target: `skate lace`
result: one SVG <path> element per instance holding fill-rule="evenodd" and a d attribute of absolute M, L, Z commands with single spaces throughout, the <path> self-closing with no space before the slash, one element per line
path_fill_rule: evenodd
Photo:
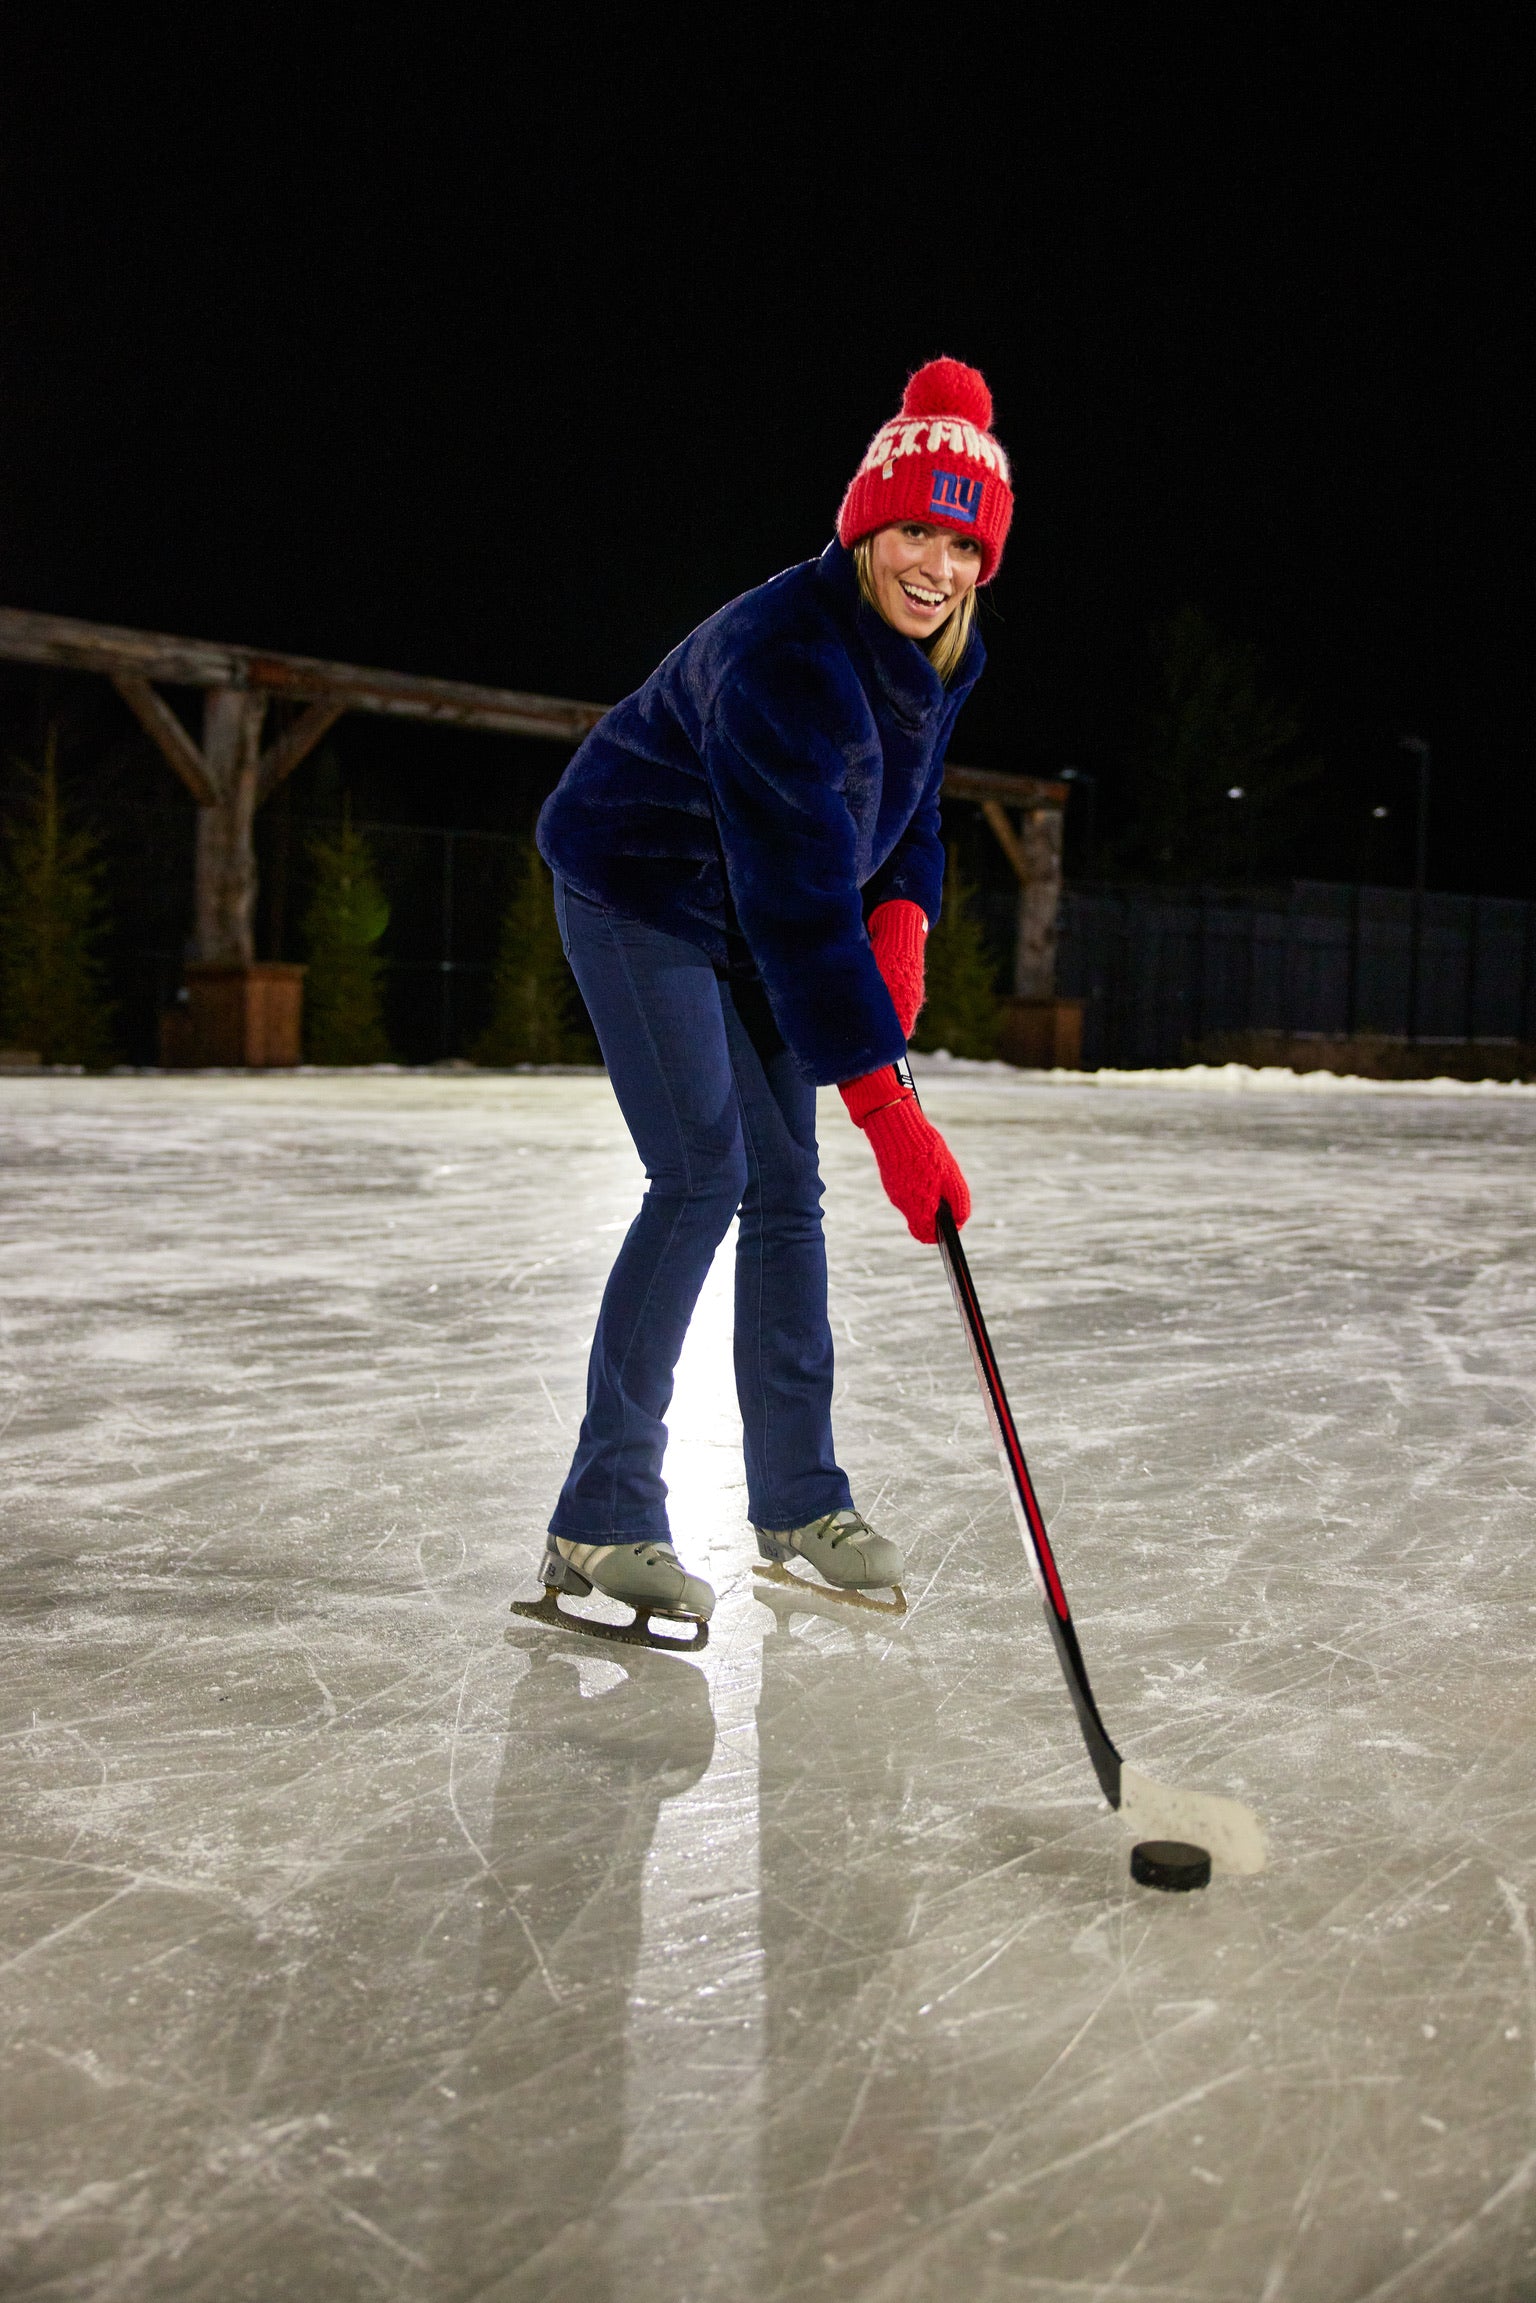
<path fill-rule="evenodd" d="M 647 1566 L 665 1565 L 680 1566 L 672 1547 L 654 1544 L 636 1547 L 636 1557 L 639 1562 Z"/>
<path fill-rule="evenodd" d="M 825 1524 L 826 1539 L 832 1548 L 836 1548 L 850 1536 L 872 1533 L 869 1527 L 856 1512 L 845 1511 L 832 1516 Z"/>

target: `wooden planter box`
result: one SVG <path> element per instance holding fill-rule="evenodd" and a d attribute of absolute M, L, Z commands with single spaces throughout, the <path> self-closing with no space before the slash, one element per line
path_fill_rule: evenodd
<path fill-rule="evenodd" d="M 186 968 L 188 1000 L 161 1014 L 161 1063 L 167 1068 L 280 1068 L 297 1066 L 302 1059 L 302 1001 L 304 966 L 288 963 L 219 964 L 193 963 Z"/>
<path fill-rule="evenodd" d="M 1004 998 L 998 1045 L 999 1055 L 1008 1063 L 1031 1069 L 1080 1069 L 1083 1001 L 1073 999 L 1012 997 Z"/>

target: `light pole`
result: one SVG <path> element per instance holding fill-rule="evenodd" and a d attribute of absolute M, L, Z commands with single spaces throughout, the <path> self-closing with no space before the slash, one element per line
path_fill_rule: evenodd
<path fill-rule="evenodd" d="M 1411 926 L 1408 1016 L 1408 1041 L 1416 1043 L 1421 964 L 1422 918 L 1427 881 L 1427 848 L 1432 754 L 1429 742 L 1423 738 L 1405 735 L 1400 740 L 1401 748 L 1416 757 L 1418 764 L 1418 796 L 1415 871 Z"/>
<path fill-rule="evenodd" d="M 1251 894 L 1256 871 L 1257 821 L 1253 806 L 1243 806 L 1250 798 L 1247 788 L 1237 783 L 1226 789 L 1226 799 L 1244 808 L 1238 820 L 1242 827 L 1242 839 L 1244 882 Z"/>

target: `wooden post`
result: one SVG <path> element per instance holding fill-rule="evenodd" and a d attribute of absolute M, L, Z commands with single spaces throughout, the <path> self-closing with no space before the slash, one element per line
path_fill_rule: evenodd
<path fill-rule="evenodd" d="M 1054 997 L 1057 936 L 1062 884 L 1064 809 L 1056 794 L 1066 787 L 1043 785 L 1032 779 L 1008 779 L 971 770 L 951 771 L 945 786 L 981 800 L 982 811 L 1018 882 L 1013 985 L 1015 997 L 1045 1001 Z M 1024 786 L 1017 795 L 1025 798 L 1021 825 L 1016 827 L 1000 798 L 989 793 L 987 784 Z"/>
<path fill-rule="evenodd" d="M 345 711 L 353 710 L 576 744 L 605 714 L 601 705 L 261 651 L 0 607 L 0 659 L 106 674 L 196 803 L 195 956 L 188 969 L 188 998 L 162 1020 L 166 1062 L 263 1066 L 298 1061 L 302 968 L 254 961 L 255 861 L 253 817 Z M 204 738 L 201 750 L 155 683 L 205 690 Z M 269 702 L 302 707 L 265 753 L 260 749 L 263 721 Z"/>
<path fill-rule="evenodd" d="M 195 872 L 196 961 L 248 967 L 254 962 L 254 916 L 257 880 L 253 827 L 261 763 L 260 740 L 267 698 L 233 688 L 211 688 L 205 695 L 203 764 L 216 798 L 198 809 Z"/>
<path fill-rule="evenodd" d="M 111 673 L 116 688 L 198 805 L 194 896 L 195 958 L 200 964 L 249 965 L 254 961 L 254 912 L 257 887 L 254 842 L 254 812 L 299 765 L 347 707 L 337 699 L 313 702 L 267 752 L 260 750 L 268 693 L 218 683 L 205 687 L 202 750 L 193 741 L 179 717 L 141 673 L 118 671 Z"/>
<path fill-rule="evenodd" d="M 1036 1000 L 1054 999 L 1058 925 L 1061 897 L 1064 811 L 1057 805 L 1031 807 L 1024 812 L 1022 834 L 1023 868 L 1018 902 L 1014 976 L 1015 996 Z"/>
<path fill-rule="evenodd" d="M 346 707 L 332 698 L 312 703 L 265 754 L 260 744 L 270 696 L 232 683 L 205 687 L 202 748 L 196 746 L 178 716 L 141 673 L 117 671 L 112 674 L 117 689 L 197 802 L 194 892 L 194 941 L 184 1001 L 161 1018 L 161 1061 L 169 1067 L 294 1065 L 301 1057 L 303 968 L 255 961 L 254 924 L 257 883 L 254 826 L 255 810 L 303 759 Z"/>
<path fill-rule="evenodd" d="M 950 766 L 945 773 L 944 794 L 977 801 L 1018 882 L 1014 959 L 1014 993 L 1006 1002 L 999 1049 L 1007 1060 L 1029 1067 L 1076 1067 L 1080 1059 L 1082 1002 L 1055 997 L 1055 971 L 1062 878 L 1064 811 L 1069 786 L 1063 782 Z M 1009 806 L 1020 809 L 1020 821 L 1015 824 Z"/>

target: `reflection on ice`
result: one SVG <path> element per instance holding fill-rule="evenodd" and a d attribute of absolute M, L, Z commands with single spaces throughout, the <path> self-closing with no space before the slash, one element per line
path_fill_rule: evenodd
<path fill-rule="evenodd" d="M 1536 1098 L 1070 1085 L 930 1074 L 923 1093 L 968 1167 L 978 1212 L 965 1237 L 1107 1720 L 1139 1770 L 1251 1803 L 1274 1827 L 1273 1868 L 1182 1899 L 1135 1890 L 1063 1695 L 937 1260 L 908 1241 L 833 1098 L 825 1117 L 841 1446 L 858 1497 L 910 1556 L 909 1615 L 877 1621 L 754 1578 L 732 1392 L 728 1249 L 690 1334 L 667 1458 L 678 1549 L 722 1594 L 698 1659 L 584 1644 L 516 1618 L 573 1436 L 597 1291 L 641 1181 L 602 1080 L 368 1078 L 0 1083 L 0 1406 L 8 1500 L 0 1954 L 7 1980 L 0 2286 L 14 2297 L 725 2300 L 1143 2295 L 1205 2303 L 1521 2298 L 1536 2290 L 1536 1833 L 1531 1814 L 1536 1277 L 1529 1201 Z"/>

